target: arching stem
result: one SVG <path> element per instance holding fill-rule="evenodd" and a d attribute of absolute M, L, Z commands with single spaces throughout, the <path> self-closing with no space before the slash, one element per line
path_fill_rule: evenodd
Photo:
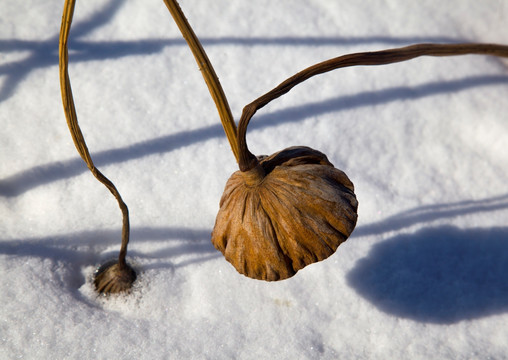
<path fill-rule="evenodd" d="M 208 87 L 210 93 L 217 107 L 222 124 L 228 140 L 235 157 L 238 163 L 239 157 L 237 142 L 237 130 L 227 99 L 217 76 L 212 65 L 207 56 L 198 38 L 195 34 L 176 0 L 163 0 L 169 10 L 174 20 L 191 50 L 200 69 L 203 77 Z"/>
<path fill-rule="evenodd" d="M 127 206 L 122 199 L 120 194 L 113 183 L 100 172 L 94 165 L 78 123 L 68 72 L 68 39 L 74 11 L 75 0 L 66 0 L 64 6 L 59 42 L 59 69 L 62 100 L 65 114 L 70 132 L 75 145 L 78 152 L 94 176 L 103 184 L 107 187 L 117 200 L 123 216 L 122 236 L 122 240 L 118 263 L 121 270 L 126 267 L 126 256 L 129 239 L 129 215 Z"/>
<path fill-rule="evenodd" d="M 246 131 L 250 120 L 257 110 L 263 107 L 273 100 L 287 93 L 295 86 L 316 75 L 340 68 L 359 65 L 380 65 L 400 62 L 423 56 L 451 56 L 472 54 L 489 55 L 504 57 L 508 57 L 508 46 L 493 44 L 484 44 L 467 43 L 463 44 L 418 44 L 405 47 L 373 52 L 366 52 L 349 54 L 328 60 L 309 67 L 292 76 L 267 93 L 263 95 L 244 107 L 238 128 L 239 167 L 241 171 L 247 171 L 255 167 L 258 162 L 255 156 L 249 151 L 246 140 Z"/>

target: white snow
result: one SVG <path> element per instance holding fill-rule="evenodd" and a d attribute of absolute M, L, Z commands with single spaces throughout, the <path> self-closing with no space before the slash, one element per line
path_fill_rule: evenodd
<path fill-rule="evenodd" d="M 128 258 L 141 274 L 130 296 L 99 297 L 90 284 L 95 267 L 119 252 L 121 214 L 113 197 L 89 172 L 75 150 L 63 116 L 58 77 L 58 37 L 63 1 L 1 1 L 0 6 L 0 298 L 0 359 L 495 359 L 508 358 L 508 148 L 508 61 L 481 56 L 422 58 L 395 65 L 341 69 L 312 79 L 265 107 L 252 120 L 248 134 L 249 149 L 257 154 L 270 154 L 289 146 L 306 145 L 321 151 L 353 180 L 360 205 L 358 225 L 350 239 L 328 260 L 308 266 L 291 279 L 270 284 L 240 276 L 211 244 L 210 237 L 225 181 L 237 166 L 196 63 L 162 1 L 78 0 L 70 41 L 70 75 L 80 123 L 95 163 L 117 186 L 130 209 L 132 232 Z M 419 42 L 494 42 L 508 44 L 508 3 L 504 0 L 399 1 L 261 0 L 209 1 L 181 0 L 181 5 L 209 55 L 237 119 L 243 106 L 296 72 L 319 61 L 347 53 L 396 47 Z"/>

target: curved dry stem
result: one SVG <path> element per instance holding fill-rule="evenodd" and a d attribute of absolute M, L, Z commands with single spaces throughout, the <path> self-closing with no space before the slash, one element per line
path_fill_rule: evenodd
<path fill-rule="evenodd" d="M 380 65 L 400 62 L 423 56 L 451 56 L 471 54 L 491 55 L 502 57 L 508 57 L 508 46 L 493 44 L 481 44 L 467 43 L 465 44 L 418 44 L 405 47 L 373 52 L 366 52 L 349 54 L 328 60 L 314 65 L 303 70 L 292 76 L 267 93 L 263 95 L 244 107 L 238 127 L 239 166 L 241 171 L 247 171 L 255 167 L 258 163 L 257 159 L 248 149 L 246 141 L 246 131 L 250 120 L 257 110 L 263 107 L 273 100 L 287 93 L 295 86 L 316 75 L 340 68 L 359 65 Z"/>
<path fill-rule="evenodd" d="M 198 38 L 195 34 L 176 0 L 163 0 L 169 10 L 175 22 L 178 26 L 183 36 L 191 50 L 201 71 L 210 93 L 215 103 L 225 132 L 237 162 L 239 158 L 237 143 L 237 130 L 227 99 L 217 76 L 212 65 L 207 56 Z"/>
<path fill-rule="evenodd" d="M 75 0 L 66 0 L 64 6 L 59 42 L 59 69 L 62 100 L 65 114 L 70 132 L 75 145 L 78 152 L 94 176 L 103 184 L 108 188 L 117 200 L 123 216 L 122 241 L 119 257 L 119 266 L 124 269 L 127 265 L 125 260 L 129 238 L 129 216 L 127 207 L 113 183 L 100 172 L 94 165 L 78 123 L 72 92 L 68 71 L 68 39 L 71 26 L 75 3 Z"/>

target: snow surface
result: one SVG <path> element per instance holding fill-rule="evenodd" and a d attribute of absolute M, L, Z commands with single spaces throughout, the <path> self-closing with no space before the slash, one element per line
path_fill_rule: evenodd
<path fill-rule="evenodd" d="M 96 164 L 116 184 L 130 209 L 132 230 L 129 258 L 141 274 L 132 295 L 106 298 L 95 295 L 90 281 L 95 267 L 118 253 L 122 217 L 113 196 L 92 177 L 78 156 L 65 123 L 59 89 L 57 47 L 63 1 L 2 1 L 0 5 L 0 227 L 0 359 L 59 359 L 497 359 L 508 358 L 508 120 L 508 61 L 488 57 L 422 58 L 391 66 L 346 68 L 311 79 L 259 112 L 253 119 L 248 134 L 249 147 L 255 154 L 269 154 L 292 145 L 307 145 L 322 151 L 353 180 L 360 205 L 358 225 L 350 239 L 329 259 L 305 268 L 291 279 L 270 284 L 240 276 L 209 241 L 224 184 L 236 165 L 200 71 L 161 0 L 78 0 L 70 42 L 70 75 L 82 130 Z M 181 5 L 215 66 L 236 117 L 243 106 L 296 72 L 319 61 L 347 53 L 396 47 L 419 42 L 451 42 L 464 41 L 508 43 L 508 2 L 504 0 L 399 1 L 263 0 L 207 1 L 181 0 Z"/>

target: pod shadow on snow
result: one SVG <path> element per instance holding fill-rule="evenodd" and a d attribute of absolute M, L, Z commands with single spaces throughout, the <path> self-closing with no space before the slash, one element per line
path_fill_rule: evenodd
<path fill-rule="evenodd" d="M 384 312 L 400 317 L 428 323 L 447 324 L 508 312 L 508 227 L 482 229 L 478 228 L 464 229 L 448 226 L 424 228 L 412 234 L 400 235 L 374 245 L 368 255 L 357 262 L 347 276 L 347 281 L 358 293 Z"/>

